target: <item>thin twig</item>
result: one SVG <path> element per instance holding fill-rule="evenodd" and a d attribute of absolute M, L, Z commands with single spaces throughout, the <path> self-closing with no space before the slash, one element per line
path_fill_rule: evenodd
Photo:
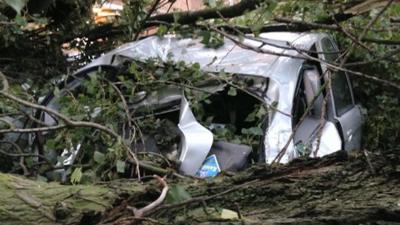
<path fill-rule="evenodd" d="M 242 42 L 235 36 L 229 34 L 216 28 L 211 27 L 211 29 L 221 34 L 233 42 L 237 45 L 243 48 L 261 53 L 274 55 L 278 56 L 308 60 L 317 62 L 322 63 L 332 69 L 340 71 L 346 72 L 351 75 L 358 76 L 364 78 L 393 87 L 400 90 L 400 84 L 395 83 L 392 81 L 381 79 L 376 76 L 370 75 L 356 71 L 344 68 L 345 67 L 317 58 L 305 53 L 304 49 L 299 49 L 292 45 L 290 47 L 291 50 L 294 50 L 301 55 L 288 54 L 284 53 L 280 53 L 257 47 L 247 45 Z M 266 45 L 274 45 L 270 43 L 261 39 L 254 38 L 250 37 L 246 37 L 247 39 L 254 40 L 258 41 Z M 277 48 L 286 48 L 288 47 L 282 46 Z"/>
<path fill-rule="evenodd" d="M 16 149 L 19 154 L 7 153 L 0 149 L 0 153 L 4 154 L 5 155 L 13 157 L 13 156 L 17 157 L 21 157 L 20 158 L 19 164 L 23 171 L 25 177 L 26 176 L 30 173 L 29 172 L 24 163 L 24 157 L 22 149 L 18 146 L 15 142 L 9 141 L 0 140 L 0 143 L 5 143 L 11 145 L 12 147 Z"/>
<path fill-rule="evenodd" d="M 11 129 L 15 129 L 15 125 L 10 121 L 5 118 L 0 117 L 0 122 L 7 124 L 9 128 L 10 127 Z"/>
<path fill-rule="evenodd" d="M 239 203 L 237 202 L 235 203 L 236 209 L 236 211 L 238 215 L 238 219 L 242 219 L 243 217 L 241 212 Z"/>
<path fill-rule="evenodd" d="M 353 41 L 353 43 L 355 43 L 365 49 L 370 53 L 371 53 L 374 51 L 366 45 L 360 41 L 352 34 L 343 27 L 338 23 L 337 22 L 337 26 L 341 29 L 340 30 L 342 33 Z"/>
<path fill-rule="evenodd" d="M 1 149 L 0 148 L 0 153 L 6 155 L 6 156 L 15 157 L 36 157 L 44 159 L 48 165 L 52 168 L 54 168 L 54 165 L 50 162 L 49 158 L 48 160 L 45 156 L 39 154 L 31 153 L 23 153 L 19 146 L 16 143 L 8 141 L 0 140 L 0 143 L 4 143 L 12 145 L 13 147 L 17 149 L 20 153 L 12 153 L 6 152 Z"/>
<path fill-rule="evenodd" d="M 71 120 L 66 116 L 56 111 L 45 106 L 40 105 L 26 101 L 15 96 L 11 94 L 6 91 L 8 86 L 8 83 L 4 75 L 0 71 L 0 79 L 3 78 L 2 83 L 3 81 L 3 88 L 0 92 L 0 95 L 8 99 L 12 100 L 25 106 L 46 112 L 53 115 L 57 117 L 65 122 L 65 126 L 72 127 L 84 127 L 97 129 L 104 132 L 108 134 L 112 137 L 118 140 L 122 140 L 121 136 L 109 128 L 97 123 L 82 121 L 75 121 Z M 164 174 L 168 174 L 169 171 L 161 168 L 144 163 L 140 162 L 137 158 L 134 152 L 132 152 L 131 148 L 122 141 L 122 145 L 128 153 L 128 157 L 133 164 L 149 170 L 155 173 Z M 49 129 L 57 129 L 55 128 L 62 129 L 54 125 L 54 127 L 37 128 L 23 129 L 17 130 L 21 132 L 28 131 L 30 132 L 35 131 L 39 131 L 42 129 L 48 130 Z M 178 177 L 183 177 L 175 173 L 172 174 Z M 16 129 L 12 130 L 8 129 L 7 132 L 16 131 Z"/>
<path fill-rule="evenodd" d="M 27 118 L 35 123 L 35 124 L 40 125 L 44 127 L 48 127 L 50 125 L 45 123 L 45 122 L 38 119 L 33 116 L 29 113 L 24 111 L 25 110 L 21 110 L 22 114 L 23 114 L 27 117 L 29 117 Z"/>
<path fill-rule="evenodd" d="M 157 211 L 174 208 L 183 206 L 195 203 L 197 203 L 205 201 L 213 200 L 240 189 L 248 186 L 255 183 L 259 182 L 259 179 L 255 179 L 246 183 L 241 184 L 228 189 L 219 193 L 214 194 L 212 195 L 202 196 L 191 198 L 187 200 L 177 203 L 163 205 L 155 209 L 154 212 Z"/>
<path fill-rule="evenodd" d="M 44 132 L 58 130 L 68 128 L 68 126 L 63 124 L 59 125 L 58 125 L 47 127 L 29 128 L 23 128 L 5 129 L 0 129 L 0 134 L 9 133 L 29 133 Z"/>
<path fill-rule="evenodd" d="M 286 152 L 290 144 L 293 139 L 296 132 L 299 128 L 302 123 L 307 117 L 317 99 L 323 92 L 327 87 L 328 86 L 328 82 L 325 82 L 318 91 L 313 98 L 310 103 L 305 110 L 305 111 L 299 120 L 299 121 L 295 126 L 292 131 L 285 145 L 277 155 L 272 162 L 273 163 L 277 162 L 278 164 Z M 325 75 L 327 71 L 326 70 L 322 76 L 326 76 Z"/>
<path fill-rule="evenodd" d="M 46 112 L 55 116 L 64 121 L 67 126 L 76 127 L 83 127 L 94 128 L 102 131 L 106 133 L 115 138 L 119 138 L 120 136 L 112 130 L 109 128 L 99 124 L 91 122 L 81 121 L 74 121 L 70 119 L 66 116 L 54 110 L 42 105 L 40 105 L 21 99 L 18 97 L 2 90 L 1 92 L 0 90 L 0 95 L 8 99 L 16 102 L 20 104 L 28 107 Z"/>
<path fill-rule="evenodd" d="M 8 91 L 9 89 L 9 84 L 6 76 L 0 71 L 0 78 L 2 81 L 2 89 L 0 90 L 4 91 Z"/>
<path fill-rule="evenodd" d="M 365 36 L 369 30 L 375 23 L 381 15 L 385 14 L 384 13 L 394 1 L 395 0 L 389 0 L 382 10 L 380 10 L 378 14 L 373 18 L 372 18 L 359 36 L 357 40 L 358 40 L 358 42 L 362 41 L 362 40 Z M 340 66 L 341 68 L 344 64 L 348 59 L 352 53 L 354 49 L 356 42 L 352 42 L 349 48 L 348 54 L 344 56 L 344 57 Z"/>
<path fill-rule="evenodd" d="M 146 16 L 141 22 L 141 24 L 135 34 L 133 38 L 133 41 L 136 41 L 137 40 L 139 36 L 142 31 L 143 27 L 142 29 L 143 26 L 151 16 L 157 8 L 157 6 L 160 2 L 160 0 L 154 0 L 154 2 L 151 7 Z"/>
<path fill-rule="evenodd" d="M 27 107 L 28 107 L 49 113 L 59 118 L 64 121 L 67 126 L 76 127 L 88 127 L 97 129 L 102 131 L 108 134 L 117 139 L 120 137 L 118 134 L 109 128 L 99 124 L 91 122 L 81 121 L 74 121 L 70 119 L 66 116 L 62 114 L 57 111 L 42 105 L 41 105 L 24 100 L 8 92 L 9 86 L 6 76 L 1 72 L 0 73 L 0 79 L 2 79 L 3 88 L 0 92 L 0 96 L 1 95 L 8 99 L 16 102 Z"/>
<path fill-rule="evenodd" d="M 128 121 L 129 129 L 133 129 L 134 135 L 133 133 L 133 137 L 128 137 L 133 139 L 135 136 L 135 132 L 136 134 L 135 128 L 132 123 L 133 120 L 130 113 L 128 103 L 127 103 L 125 98 L 119 88 L 112 82 L 107 80 L 107 81 L 111 86 L 117 93 L 120 98 L 121 102 L 122 102 L 125 113 L 126 116 Z M 123 138 L 125 138 L 124 136 Z"/>

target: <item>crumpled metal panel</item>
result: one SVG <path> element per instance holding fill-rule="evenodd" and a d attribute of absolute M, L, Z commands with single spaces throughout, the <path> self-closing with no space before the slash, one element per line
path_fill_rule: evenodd
<path fill-rule="evenodd" d="M 313 147 L 313 151 L 310 156 L 313 157 L 322 157 L 322 156 L 330 154 L 339 150 L 342 148 L 342 141 L 339 133 L 334 123 L 327 121 L 322 130 L 319 149 L 316 145 L 314 146 Z M 318 149 L 318 152 L 315 152 L 316 149 Z M 315 141 L 316 143 L 316 138 Z"/>
<path fill-rule="evenodd" d="M 172 61 L 176 62 L 183 61 L 188 64 L 199 63 L 201 70 L 212 72 L 223 72 L 267 77 L 275 83 L 274 88 L 274 93 L 270 93 L 270 96 L 278 96 L 276 108 L 282 113 L 276 112 L 273 119 L 265 131 L 265 136 L 264 143 L 266 159 L 267 163 L 272 162 L 283 147 L 289 141 L 289 145 L 285 154 L 280 162 L 285 163 L 296 157 L 296 154 L 293 141 L 289 139 L 292 131 L 292 120 L 290 115 L 293 107 L 293 99 L 298 78 L 301 67 L 304 61 L 301 50 L 307 50 L 319 40 L 327 36 L 326 34 L 314 33 L 270 32 L 261 34 L 256 38 L 250 38 L 246 37 L 241 40 L 245 45 L 261 49 L 274 54 L 266 54 L 243 48 L 239 46 L 231 40 L 225 38 L 224 43 L 220 48 L 214 49 L 205 47 L 200 40 L 187 38 L 186 39 L 178 38 L 172 35 L 163 37 L 152 36 L 136 42 L 126 44 L 108 53 L 88 64 L 85 68 L 101 65 L 119 64 L 118 60 L 113 62 L 114 56 L 120 56 L 143 61 L 150 59 L 154 59 L 164 61 Z M 321 144 L 321 152 L 325 152 L 324 148 L 325 144 Z M 264 99 L 268 104 L 272 103 L 270 99 Z M 256 39 L 258 38 L 270 44 L 263 43 Z M 197 162 L 202 161 L 203 157 L 200 157 Z M 331 149 L 326 149 L 326 152 L 331 152 Z M 290 48 L 294 46 L 297 50 Z M 190 137 L 185 137 L 186 141 Z M 192 169 L 189 173 L 193 174 Z M 289 56 L 282 56 L 284 54 Z"/>
<path fill-rule="evenodd" d="M 203 162 L 206 158 L 211 148 L 213 141 L 213 134 L 207 129 L 197 122 L 193 114 L 185 97 L 182 97 L 181 104 L 180 118 L 178 126 L 181 132 L 181 151 L 179 159 L 180 165 L 179 171 L 187 175 L 191 175 L 194 176 L 201 166 Z"/>

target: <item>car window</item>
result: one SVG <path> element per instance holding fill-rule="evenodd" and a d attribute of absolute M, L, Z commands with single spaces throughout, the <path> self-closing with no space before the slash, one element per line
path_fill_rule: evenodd
<path fill-rule="evenodd" d="M 343 71 L 341 71 L 335 73 L 333 78 L 332 81 L 332 90 L 336 111 L 337 115 L 340 116 L 342 115 L 351 108 L 353 104 L 351 96 L 350 88 L 345 74 Z"/>
<path fill-rule="evenodd" d="M 333 44 L 328 38 L 325 38 L 321 40 L 321 45 L 325 60 L 329 62 L 335 62 L 338 57 L 338 52 Z"/>
<path fill-rule="evenodd" d="M 346 74 L 342 71 L 337 71 L 332 74 L 332 92 L 337 116 L 341 116 L 347 111 L 352 108 L 353 103 L 349 83 L 347 79 Z M 332 41 L 327 38 L 321 39 L 321 45 L 325 60 L 329 62 L 335 62 L 339 56 L 337 50 L 333 44 Z"/>
<path fill-rule="evenodd" d="M 267 90 L 269 79 L 262 77 L 236 75 L 235 82 L 246 88 L 242 89 L 244 90 L 238 89 L 232 92 L 231 86 L 226 86 L 221 90 L 215 93 L 208 98 L 207 101 L 201 101 L 201 109 L 193 109 L 197 115 L 202 114 L 202 118 L 198 120 L 213 124 L 212 127 L 217 127 L 220 125 L 230 125 L 237 134 L 241 134 L 243 128 L 250 128 L 258 125 L 258 119 L 264 119 L 267 112 L 263 105 L 263 102 L 260 101 Z M 257 99 L 255 96 L 262 97 Z"/>
<path fill-rule="evenodd" d="M 304 93 L 304 83 L 302 79 L 299 79 L 299 81 L 297 85 L 296 91 L 293 104 L 293 108 L 292 115 L 293 115 L 292 122 L 293 126 L 297 125 L 297 124 L 300 120 L 300 119 L 306 111 L 307 106 L 307 102 L 306 97 Z"/>

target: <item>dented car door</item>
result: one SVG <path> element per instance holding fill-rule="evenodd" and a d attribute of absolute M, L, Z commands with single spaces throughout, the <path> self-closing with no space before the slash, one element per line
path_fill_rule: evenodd
<path fill-rule="evenodd" d="M 361 138 L 361 133 L 362 115 L 360 106 L 356 105 L 349 78 L 347 74 L 343 71 L 337 71 L 333 72 L 329 71 L 326 64 L 322 64 L 322 67 L 327 76 L 331 76 L 332 81 L 330 93 L 331 96 L 330 101 L 331 116 L 339 132 L 343 142 L 342 149 L 349 150 L 360 148 Z M 324 53 L 319 56 L 327 62 L 334 63 L 339 56 L 339 49 L 331 39 L 324 37 L 319 43 L 319 50 Z"/>

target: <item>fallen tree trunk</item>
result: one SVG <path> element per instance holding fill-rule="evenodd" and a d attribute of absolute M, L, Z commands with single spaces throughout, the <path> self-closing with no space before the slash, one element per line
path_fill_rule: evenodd
<path fill-rule="evenodd" d="M 170 224 L 359 224 L 373 222 L 381 223 L 400 222 L 400 158 L 398 152 L 386 152 L 382 154 L 365 154 L 361 152 L 349 156 L 342 152 L 319 159 L 297 160 L 288 165 L 275 167 L 260 165 L 231 177 L 225 176 L 205 181 L 192 182 L 186 185 L 186 189 L 192 194 L 192 198 L 182 202 L 173 204 L 165 204 L 149 215 L 159 223 Z M 222 208 L 238 212 L 238 219 L 226 219 L 221 212 Z M 130 217 L 126 215 L 110 224 L 131 224 L 125 221 Z"/>
<path fill-rule="evenodd" d="M 400 222 L 400 158 L 398 152 L 387 152 L 383 155 L 379 154 L 366 155 L 362 153 L 349 156 L 339 153 L 320 159 L 297 160 L 285 166 L 273 166 L 261 165 L 232 176 L 227 174 L 208 180 L 183 179 L 177 180 L 169 180 L 169 184 L 173 183 L 185 188 L 193 197 L 182 201 L 169 204 L 165 203 L 151 212 L 144 218 L 135 218 L 129 206 L 138 208 L 149 204 L 159 196 L 159 189 L 154 182 L 143 184 L 130 180 L 124 180 L 92 185 L 77 185 L 73 186 L 27 180 L 26 178 L 0 173 L 0 221 L 4 224 L 134 224 L 142 223 L 147 224 L 300 224 L 356 224 L 370 222 Z M 222 208 L 237 212 L 237 216 L 227 218 L 221 215 Z"/>
<path fill-rule="evenodd" d="M 101 217 L 105 210 L 111 208 L 113 204 L 117 202 L 121 195 L 139 194 L 144 192 L 144 187 L 136 182 L 124 181 L 126 182 L 119 181 L 111 184 L 89 185 L 61 185 L 57 183 L 49 183 L 38 181 L 30 180 L 23 177 L 0 173 L 0 218 L 1 224 L 39 224 L 43 225 L 50 224 L 93 224 L 100 221 Z"/>

